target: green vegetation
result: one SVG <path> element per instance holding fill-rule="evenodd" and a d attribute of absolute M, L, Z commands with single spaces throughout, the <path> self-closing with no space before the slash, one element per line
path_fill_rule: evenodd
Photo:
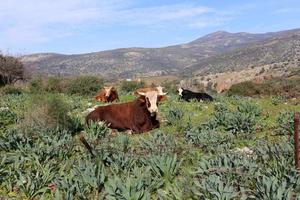
<path fill-rule="evenodd" d="M 51 77 L 47 78 L 37 77 L 33 79 L 29 82 L 29 92 L 38 94 L 47 92 L 52 93 L 65 93 L 71 95 L 77 95 L 90 96 L 95 95 L 97 91 L 99 91 L 103 86 L 104 82 L 101 78 L 93 76 L 78 76 L 80 77 L 76 77 L 65 79 L 57 77 Z"/>
<path fill-rule="evenodd" d="M 70 94 L 85 95 L 95 95 L 97 91 L 103 87 L 103 80 L 100 78 L 93 76 L 82 76 L 80 77 L 75 77 L 68 81 L 66 88 L 66 93 Z"/>
<path fill-rule="evenodd" d="M 48 129 L 52 129 L 67 130 L 73 133 L 81 129 L 82 127 L 80 123 L 76 117 L 70 115 L 71 105 L 64 100 L 62 96 L 55 94 L 48 94 L 38 95 L 36 94 L 29 100 L 27 109 L 24 113 L 24 118 L 22 121 L 21 125 L 23 129 L 38 130 Z"/>
<path fill-rule="evenodd" d="M 57 89 L 52 89 L 39 94 L 34 93 L 6 94 L 0 98 L 0 198 L 5 199 L 151 199 L 297 199 L 300 195 L 300 173 L 294 169 L 292 140 L 290 136 L 293 124 L 292 113 L 300 110 L 300 105 L 286 104 L 285 99 L 275 100 L 271 98 L 254 98 L 217 96 L 215 102 L 182 102 L 173 94 L 164 102 L 159 105 L 160 112 L 158 116 L 162 122 L 160 128 L 143 134 L 131 135 L 113 132 L 102 123 L 95 123 L 86 128 L 84 124 L 85 110 L 89 107 L 88 103 L 97 104 L 92 97 L 52 93 Z M 83 136 L 92 148 L 91 152 L 79 141 Z M 122 95 L 120 99 L 122 103 L 135 98 L 130 95 Z"/>
<path fill-rule="evenodd" d="M 127 94 L 134 91 L 139 88 L 145 87 L 145 82 L 141 81 L 122 81 L 120 84 L 120 88 L 123 92 Z"/>
<path fill-rule="evenodd" d="M 22 88 L 13 86 L 14 85 L 7 85 L 1 88 L 0 89 L 0 94 L 7 95 L 11 95 L 13 94 L 18 95 L 24 92 L 24 90 Z"/>
<path fill-rule="evenodd" d="M 229 95 L 253 96 L 279 96 L 289 98 L 293 98 L 300 97 L 300 78 L 276 78 L 274 79 L 265 81 L 265 82 L 259 84 L 249 81 L 244 82 L 236 84 L 231 87 L 228 92 Z"/>

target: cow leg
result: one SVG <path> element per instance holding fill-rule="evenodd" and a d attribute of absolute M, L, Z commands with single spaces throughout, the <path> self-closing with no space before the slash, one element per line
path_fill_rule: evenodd
<path fill-rule="evenodd" d="M 128 135 L 132 135 L 133 133 L 133 131 L 131 130 L 127 130 L 126 133 Z"/>
<path fill-rule="evenodd" d="M 117 129 L 111 129 L 111 134 L 112 136 L 116 136 L 118 132 Z"/>

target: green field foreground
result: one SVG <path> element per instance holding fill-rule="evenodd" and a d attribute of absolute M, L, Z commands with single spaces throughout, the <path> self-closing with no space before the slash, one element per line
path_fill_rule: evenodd
<path fill-rule="evenodd" d="M 300 199 L 300 173 L 294 169 L 293 150 L 293 113 L 300 110 L 300 106 L 298 102 L 277 97 L 261 98 L 229 97 L 218 95 L 215 101 L 209 103 L 193 102 L 189 103 L 181 101 L 174 95 L 169 96 L 168 100 L 159 106 L 161 127 L 150 132 L 137 135 L 128 135 L 124 133 L 113 133 L 103 124 L 93 124 L 88 128 L 83 124 L 87 108 L 103 104 L 95 102 L 93 98 L 60 94 L 36 94 L 24 93 L 19 95 L 2 95 L 0 101 L 0 199 L 118 199 L 127 200 L 150 199 L 277 199 Z M 92 147 L 94 156 L 83 146 L 79 139 L 82 135 Z M 135 97 L 128 95 L 120 95 L 121 102 L 131 101 Z"/>

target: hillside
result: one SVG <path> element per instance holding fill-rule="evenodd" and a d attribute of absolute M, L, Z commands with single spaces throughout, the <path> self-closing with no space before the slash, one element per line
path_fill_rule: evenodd
<path fill-rule="evenodd" d="M 294 31 L 275 35 L 259 42 L 255 42 L 244 47 L 225 51 L 224 53 L 209 57 L 210 58 L 203 59 L 198 63 L 192 66 L 186 67 L 187 71 L 195 75 L 200 74 L 205 74 L 230 71 L 238 71 L 246 68 L 250 68 L 268 65 L 273 65 L 274 68 L 295 67 L 300 67 L 300 30 L 296 30 Z"/>
<path fill-rule="evenodd" d="M 135 76 L 148 76 L 175 75 L 184 74 L 188 76 L 200 74 L 220 72 L 231 70 L 237 70 L 253 66 L 258 66 L 268 64 L 278 63 L 279 67 L 292 66 L 298 65 L 300 57 L 299 53 L 300 45 L 300 28 L 293 30 L 271 33 L 258 34 L 242 33 L 231 33 L 223 31 L 219 31 L 205 36 L 188 43 L 184 44 L 159 48 L 128 48 L 104 51 L 92 53 L 72 55 L 54 54 L 50 53 L 26 55 L 21 58 L 24 63 L 31 66 L 38 73 L 53 75 L 64 75 L 97 74 L 107 78 L 131 78 Z"/>

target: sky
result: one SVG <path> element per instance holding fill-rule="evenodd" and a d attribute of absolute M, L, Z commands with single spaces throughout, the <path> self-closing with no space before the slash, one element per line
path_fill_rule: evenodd
<path fill-rule="evenodd" d="M 210 33 L 221 30 L 232 32 L 240 32 L 261 33 L 300 28 L 300 0 L 294 0 L 169 0 L 0 0 L 0 51 L 7 54 L 20 55 L 43 52 L 51 52 L 69 54 L 87 53 L 119 48 L 136 47 L 159 47 L 189 42 Z"/>

